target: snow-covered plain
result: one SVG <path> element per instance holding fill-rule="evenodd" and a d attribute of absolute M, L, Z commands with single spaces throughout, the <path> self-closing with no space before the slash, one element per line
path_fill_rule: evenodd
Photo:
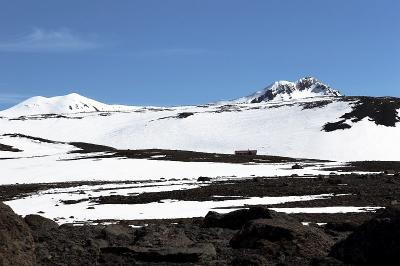
<path fill-rule="evenodd" d="M 143 107 L 117 112 L 89 112 L 64 114 L 65 117 L 52 118 L 40 116 L 29 117 L 15 120 L 12 112 L 0 112 L 0 116 L 6 116 L 0 120 L 0 134 L 17 133 L 59 141 L 78 141 L 106 145 L 122 149 L 144 149 L 148 148 L 175 149 L 223 153 L 230 153 L 238 149 L 257 149 L 260 154 L 305 158 L 325 159 L 340 161 L 373 160 L 399 160 L 400 141 L 397 141 L 400 131 L 400 127 L 390 127 L 380 126 L 366 119 L 352 125 L 351 129 L 326 132 L 321 129 L 326 123 L 339 121 L 342 115 L 352 110 L 352 102 L 345 102 L 329 97 L 315 97 L 289 101 L 252 104 L 190 106 L 164 108 Z M 332 99 L 332 103 L 315 108 L 305 109 L 304 104 Z M 194 113 L 186 118 L 178 118 L 180 113 Z"/>
<path fill-rule="evenodd" d="M 57 191 L 47 191 L 21 199 L 5 202 L 19 214 L 24 215 L 35 213 L 39 213 L 48 218 L 57 220 L 60 223 L 68 223 L 85 222 L 97 220 L 131 220 L 154 219 L 167 219 L 182 218 L 203 217 L 211 210 L 224 213 L 251 205 L 270 205 L 288 202 L 304 201 L 329 198 L 334 195 L 329 194 L 306 196 L 266 197 L 257 197 L 219 201 L 201 201 L 203 202 L 191 201 L 163 200 L 160 202 L 155 202 L 144 204 L 110 204 L 96 205 L 86 201 L 73 204 L 64 204 L 59 201 L 66 200 L 76 199 L 82 196 L 81 194 L 66 193 L 59 190 Z M 109 191 L 101 191 L 96 194 L 109 195 Z"/>
<path fill-rule="evenodd" d="M 53 155 L 48 156 L 3 160 L 0 160 L 0 184 L 69 182 L 76 181 L 136 181 L 140 180 L 183 179 L 197 180 L 198 177 L 205 176 L 218 179 L 227 178 L 235 178 L 257 176 L 289 176 L 293 174 L 298 174 L 299 176 L 325 174 L 329 173 L 320 168 L 337 166 L 337 163 L 325 163 L 296 170 L 291 169 L 291 164 L 241 164 L 198 162 L 182 162 L 157 160 L 113 158 L 101 159 L 67 160 L 59 160 L 62 158 L 74 158 L 74 155 Z"/>

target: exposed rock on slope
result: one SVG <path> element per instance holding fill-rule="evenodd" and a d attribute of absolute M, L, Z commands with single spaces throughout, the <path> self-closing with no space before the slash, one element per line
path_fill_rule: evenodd
<path fill-rule="evenodd" d="M 48 98 L 38 97 L 27 101 L 0 113 L 0 134 L 21 134 L 60 141 L 65 143 L 78 142 L 92 143 L 116 148 L 120 150 L 147 149 L 152 148 L 176 150 L 185 150 L 231 154 L 236 150 L 256 149 L 259 154 L 265 154 L 301 158 L 310 158 L 345 161 L 382 160 L 386 161 L 397 160 L 400 142 L 396 141 L 400 131 L 399 121 L 400 99 L 396 98 L 356 97 L 339 96 L 339 92 L 311 77 L 307 77 L 295 82 L 282 81 L 250 96 L 213 105 L 167 107 L 137 107 L 106 105 L 75 94 L 59 97 Z M 8 142 L 0 140 L 1 144 L 10 145 L 25 151 L 24 147 L 12 140 Z M 379 145 L 366 145 L 366 143 L 376 142 L 379 138 Z M 49 111 L 58 114 L 48 115 Z"/>
<path fill-rule="evenodd" d="M 306 98 L 312 97 L 331 96 L 341 96 L 340 92 L 322 83 L 315 78 L 311 77 L 305 77 L 295 82 L 283 81 L 278 81 L 269 86 L 262 90 L 248 96 L 237 99 L 232 101 L 232 103 L 256 103 L 272 101 L 283 101 Z"/>
<path fill-rule="evenodd" d="M 400 209 L 388 209 L 382 211 L 374 218 L 366 222 L 355 230 L 348 238 L 339 243 L 334 246 L 331 252 L 331 256 L 335 257 L 347 263 L 357 265 L 398 265 L 400 258 Z"/>
<path fill-rule="evenodd" d="M 340 129 L 348 129 L 352 127 L 351 124 L 357 123 L 364 119 L 367 119 L 374 122 L 376 125 L 380 125 L 388 127 L 395 127 L 397 122 L 400 122 L 398 110 L 400 110 L 400 101 L 398 98 L 386 97 L 379 98 L 369 97 L 348 97 L 341 99 L 344 101 L 356 101 L 353 104 L 353 110 L 341 116 L 339 122 L 334 122 L 328 123 L 324 125 L 323 129 L 328 132 L 334 131 Z"/>
<path fill-rule="evenodd" d="M 0 202 L 0 265 L 4 266 L 11 265 L 27 266 L 36 265 L 35 260 L 36 262 L 34 251 L 34 242 L 29 228 L 21 218 L 13 212 L 11 208 Z"/>

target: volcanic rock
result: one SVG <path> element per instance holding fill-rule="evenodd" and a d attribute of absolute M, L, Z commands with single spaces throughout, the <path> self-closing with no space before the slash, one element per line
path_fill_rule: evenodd
<path fill-rule="evenodd" d="M 25 266 L 36 265 L 36 258 L 34 252 L 35 248 L 33 238 L 29 228 L 23 220 L 23 219 L 14 213 L 11 208 L 0 202 L 0 265 L 16 265 Z"/>
<path fill-rule="evenodd" d="M 358 265 L 398 265 L 400 258 L 400 208 L 390 208 L 379 212 L 373 219 L 366 222 L 359 227 L 344 240 L 336 244 L 332 249 L 330 255 L 346 263 Z"/>

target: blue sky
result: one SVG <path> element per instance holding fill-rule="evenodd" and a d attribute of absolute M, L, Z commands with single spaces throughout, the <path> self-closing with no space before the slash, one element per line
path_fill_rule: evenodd
<path fill-rule="evenodd" d="M 17 0 L 0 0 L 0 108 L 6 108 L 25 98 L 36 95 L 53 96 L 74 92 L 105 102 L 138 105 L 172 105 L 201 103 L 244 96 L 262 88 L 276 80 L 296 80 L 304 76 L 313 76 L 348 95 L 400 96 L 400 0 L 341 0 L 331 1 L 309 0 L 300 1 L 278 0 L 145 0 L 141 1 L 129 0 L 112 1 L 50 0 L 33 1 Z"/>

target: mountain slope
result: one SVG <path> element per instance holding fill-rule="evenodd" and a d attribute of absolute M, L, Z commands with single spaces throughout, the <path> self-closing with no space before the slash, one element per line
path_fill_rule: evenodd
<path fill-rule="evenodd" d="M 49 98 L 35 97 L 0 113 L 0 135 L 14 133 L 66 142 L 81 142 L 97 144 L 123 149 L 174 149 L 223 153 L 232 153 L 238 149 L 257 149 L 259 154 L 303 158 L 326 159 L 343 161 L 366 160 L 400 160 L 400 142 L 397 138 L 400 134 L 400 99 L 387 97 L 352 97 L 340 96 L 339 92 L 313 78 L 308 77 L 295 82 L 277 82 L 264 90 L 247 97 L 223 103 L 198 106 L 163 107 L 134 107 L 103 104 L 76 94 Z M 17 143 L 1 143 L 19 148 Z"/>
<path fill-rule="evenodd" d="M 61 117 L 52 117 L 44 116 L 16 119 L 0 118 L 0 134 L 11 133 L 20 133 L 26 135 L 67 142 L 82 142 L 99 144 L 122 149 L 147 149 L 151 148 L 188 150 L 223 153 L 232 153 L 238 149 L 257 149 L 259 154 L 273 155 L 303 158 L 328 159 L 343 161 L 366 160 L 399 160 L 400 142 L 398 138 L 400 131 L 399 121 L 400 99 L 393 98 L 331 97 L 314 97 L 290 102 L 268 102 L 245 104 L 214 105 L 194 107 L 154 108 L 143 108 L 128 112 L 113 112 L 104 116 L 103 112 L 67 114 Z"/>
<path fill-rule="evenodd" d="M 248 96 L 239 98 L 235 100 L 231 101 L 231 103 L 256 103 L 272 101 L 284 101 L 300 99 L 313 97 L 334 96 L 341 96 L 340 92 L 329 87 L 329 86 L 322 83 L 315 78 L 311 77 L 305 77 L 295 82 L 283 81 L 279 81 L 275 82 L 269 86 L 262 90 Z"/>
<path fill-rule="evenodd" d="M 42 114 L 67 114 L 85 112 L 110 111 L 118 111 L 129 110 L 133 108 L 119 105 L 108 105 L 82 96 L 76 93 L 72 93 L 64 96 L 59 96 L 47 98 L 46 97 L 38 96 L 30 98 L 15 106 L 9 109 L 0 112 L 1 116 L 15 117 L 22 116 Z"/>

